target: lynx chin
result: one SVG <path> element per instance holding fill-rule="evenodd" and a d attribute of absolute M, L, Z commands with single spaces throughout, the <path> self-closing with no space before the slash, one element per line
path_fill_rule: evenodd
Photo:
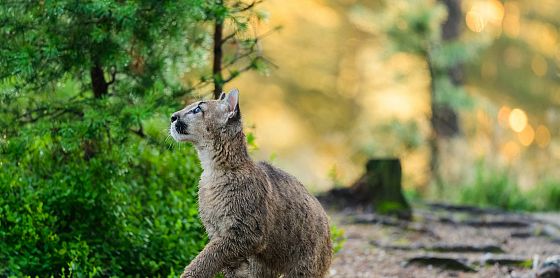
<path fill-rule="evenodd" d="M 173 114 L 171 118 L 170 134 L 177 141 L 191 142 L 197 150 L 203 169 L 199 184 L 199 213 L 210 239 L 207 245 L 185 269 L 181 277 L 210 278 L 221 271 L 226 278 L 233 277 L 325 277 L 331 262 L 332 254 L 328 219 L 325 212 L 319 203 L 296 178 L 279 169 L 264 162 L 254 162 L 248 154 L 239 107 L 239 92 L 235 89 L 226 94 L 224 92 L 218 100 L 202 101 L 196 102 Z"/>

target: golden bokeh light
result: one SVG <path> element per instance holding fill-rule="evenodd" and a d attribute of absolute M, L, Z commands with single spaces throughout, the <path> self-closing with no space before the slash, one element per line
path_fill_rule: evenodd
<path fill-rule="evenodd" d="M 391 8 L 393 13 L 383 13 L 386 17 L 371 22 L 373 9 L 367 5 L 353 11 L 350 16 L 338 5 L 331 5 L 329 1 L 290 1 L 265 1 L 271 12 L 270 22 L 263 23 L 262 32 L 277 25 L 283 26 L 282 32 L 268 38 L 268 53 L 280 64 L 279 77 L 266 80 L 256 75 L 247 75 L 239 80 L 253 94 L 244 100 L 251 105 L 245 111 L 258 128 L 259 146 L 264 160 L 268 157 L 267 152 L 279 153 L 278 162 L 281 166 L 293 165 L 294 174 L 301 176 L 305 182 L 327 188 L 331 182 L 325 177 L 323 168 L 330 169 L 334 160 L 347 183 L 353 182 L 354 176 L 348 172 L 361 174 L 363 166 L 358 162 L 340 163 L 355 152 L 364 157 L 394 152 L 402 144 L 393 139 L 364 155 L 363 147 L 375 142 L 370 137 L 381 136 L 369 130 L 393 119 L 400 122 L 417 121 L 420 138 L 430 135 L 430 122 L 423 117 L 430 112 L 429 100 L 430 76 L 417 68 L 427 69 L 425 58 L 408 52 L 386 52 L 401 43 L 384 32 L 393 28 L 406 27 L 410 20 L 404 16 L 396 16 L 399 11 L 411 7 Z M 465 152 L 460 161 L 467 172 L 471 170 L 467 162 L 484 156 L 491 163 L 524 160 L 510 166 L 519 167 L 534 166 L 553 152 L 558 143 L 552 126 L 557 123 L 555 105 L 560 105 L 560 86 L 551 83 L 543 84 L 543 88 L 526 85 L 529 89 L 542 92 L 538 99 L 513 94 L 507 83 L 511 78 L 535 78 L 538 74 L 553 78 L 560 61 L 560 29 L 550 29 L 548 21 L 529 17 L 530 8 L 538 7 L 516 0 L 469 0 L 462 3 L 463 13 L 460 19 L 465 29 L 465 51 L 476 51 L 479 72 L 466 73 L 473 81 L 464 88 L 473 95 L 473 107 L 463 119 L 465 141 L 448 150 Z M 283 90 L 274 99 L 279 105 L 264 109 L 261 101 L 247 100 L 259 95 L 263 91 L 275 91 L 269 88 L 271 82 Z M 406 166 L 421 172 L 430 160 L 424 144 L 409 152 L 418 158 Z M 314 105 L 336 105 L 342 106 L 337 110 L 334 118 L 322 118 L 333 113 L 315 113 Z M 312 157 L 329 162 L 310 173 L 304 169 Z M 300 143 L 305 140 L 315 142 L 303 156 Z M 326 6 L 316 15 L 308 15 L 309 10 L 316 10 L 317 6 Z M 421 179 L 418 174 L 410 174 L 413 185 Z M 294 96 L 297 96 L 297 114 L 292 109 Z M 291 90 L 325 93 L 304 94 Z M 293 53 L 300 53 L 301 59 L 293 59 Z M 300 2 L 308 10 L 297 8 Z M 391 22 L 390 27 L 378 23 Z M 538 124 L 551 123 L 547 128 Z M 452 167 L 445 164 L 446 173 Z M 357 4 L 361 1 L 343 0 Z M 322 65 L 319 67 L 309 67 L 304 65 Z M 528 108 L 543 106 L 541 110 Z M 278 134 L 279 130 L 285 131 L 286 135 Z M 328 129 L 336 126 L 335 133 Z M 475 83 L 483 80 L 484 85 Z M 517 80 L 522 86 L 524 80 Z"/>
<path fill-rule="evenodd" d="M 536 43 L 539 49 L 544 55 L 551 56 L 555 54 L 557 44 L 559 36 L 557 29 L 554 25 L 547 24 L 543 24 L 543 26 L 539 33 L 539 39 Z"/>
<path fill-rule="evenodd" d="M 485 27 L 486 23 L 482 16 L 482 15 L 477 12 L 473 11 L 469 11 L 466 15 L 466 24 L 469 29 L 474 32 L 478 33 L 483 31 Z"/>
<path fill-rule="evenodd" d="M 503 19 L 505 11 L 504 12 L 504 7 L 501 1 L 497 0 L 492 0 L 483 2 L 484 4 L 484 8 L 485 14 L 489 21 L 493 22 L 494 23 L 501 23 Z"/>
<path fill-rule="evenodd" d="M 523 146 L 529 146 L 534 141 L 535 137 L 535 132 L 531 125 L 530 124 L 526 124 L 528 125 L 519 133 L 518 134 L 518 138 L 520 142 Z"/>
<path fill-rule="evenodd" d="M 478 109 L 476 113 L 477 123 L 478 121 L 479 126 L 485 130 L 487 130 L 491 128 L 492 124 L 491 120 L 486 113 L 482 109 Z"/>
<path fill-rule="evenodd" d="M 498 114 L 498 123 L 503 127 L 508 127 L 509 125 L 509 116 L 511 112 L 511 108 L 507 106 L 503 106 L 499 109 Z"/>
<path fill-rule="evenodd" d="M 504 144 L 501 150 L 502 155 L 506 157 L 509 160 L 511 160 L 517 157 L 520 153 L 520 147 L 516 142 L 512 141 L 508 141 L 508 142 Z"/>
<path fill-rule="evenodd" d="M 527 125 L 528 120 L 527 115 L 522 109 L 516 108 L 511 111 L 511 112 L 509 116 L 509 124 L 512 130 L 516 132 L 520 132 L 524 130 Z"/>
<path fill-rule="evenodd" d="M 502 25 L 504 32 L 509 36 L 514 38 L 519 36 L 520 28 L 520 13 L 519 8 L 517 3 L 511 2 L 506 2 L 505 5 L 505 16 L 503 20 Z"/>
<path fill-rule="evenodd" d="M 536 75 L 540 77 L 544 76 L 547 72 L 548 68 L 548 65 L 545 59 L 541 56 L 536 56 L 532 59 L 531 66 L 531 67 L 533 71 L 535 74 Z"/>
<path fill-rule="evenodd" d="M 543 56 L 552 58 L 555 54 L 559 36 L 557 28 L 553 25 L 547 23 L 536 21 L 530 21 L 528 20 L 521 25 L 520 37 L 532 48 L 538 53 Z"/>
<path fill-rule="evenodd" d="M 500 1 L 496 0 L 492 0 L 488 1 L 481 1 L 474 3 L 472 7 L 466 14 L 465 20 L 468 28 L 474 32 L 481 32 L 489 25 L 493 26 L 498 27 L 497 31 L 500 32 L 501 30 L 501 24 L 504 17 L 504 6 Z"/>
<path fill-rule="evenodd" d="M 549 130 L 546 126 L 542 125 L 539 125 L 536 130 L 535 135 L 535 140 L 538 146 L 542 148 L 544 148 L 548 146 L 550 142 L 551 138 L 551 135 Z"/>

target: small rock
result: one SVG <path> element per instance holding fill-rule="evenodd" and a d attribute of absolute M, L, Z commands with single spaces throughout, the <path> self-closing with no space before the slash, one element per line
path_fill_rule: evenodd
<path fill-rule="evenodd" d="M 539 268 L 536 278 L 560 278 L 560 255 L 556 255 L 554 256 L 548 257 Z"/>

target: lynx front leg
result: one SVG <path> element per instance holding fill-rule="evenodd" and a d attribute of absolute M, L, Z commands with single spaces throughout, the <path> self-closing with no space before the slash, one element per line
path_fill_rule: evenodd
<path fill-rule="evenodd" d="M 280 274 L 269 268 L 265 265 L 254 258 L 250 258 L 241 262 L 234 267 L 229 267 L 225 269 L 224 274 L 224 278 L 279 278 Z"/>
<path fill-rule="evenodd" d="M 216 239 L 210 241 L 194 260 L 186 267 L 180 278 L 211 278 L 219 272 L 223 270 L 229 262 L 240 256 L 243 250 L 236 248 L 229 241 L 229 245 L 224 239 Z"/>
<path fill-rule="evenodd" d="M 233 237 L 218 238 L 212 239 L 199 254 L 185 269 L 180 278 L 211 278 L 219 272 L 225 269 L 226 267 L 237 264 L 245 258 L 247 258 L 252 249 L 250 247 L 255 245 L 237 236 L 231 236 Z"/>
<path fill-rule="evenodd" d="M 223 272 L 224 276 L 224 278 L 246 278 L 251 277 L 253 276 L 249 276 L 248 263 L 246 259 L 245 259 L 234 265 L 229 266 L 225 268 Z"/>

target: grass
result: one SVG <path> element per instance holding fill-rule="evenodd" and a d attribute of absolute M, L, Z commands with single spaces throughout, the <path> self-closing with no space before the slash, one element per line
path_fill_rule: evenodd
<path fill-rule="evenodd" d="M 515 211 L 556 211 L 560 210 L 560 181 L 546 181 L 535 184 L 533 188 L 528 191 L 522 191 L 517 183 L 510 177 L 506 171 L 493 169 L 485 166 L 483 162 L 477 165 L 475 181 L 473 183 L 463 186 L 454 194 L 444 194 L 448 196 L 453 195 L 452 199 L 459 203 L 479 206 L 484 207 L 493 207 Z"/>

